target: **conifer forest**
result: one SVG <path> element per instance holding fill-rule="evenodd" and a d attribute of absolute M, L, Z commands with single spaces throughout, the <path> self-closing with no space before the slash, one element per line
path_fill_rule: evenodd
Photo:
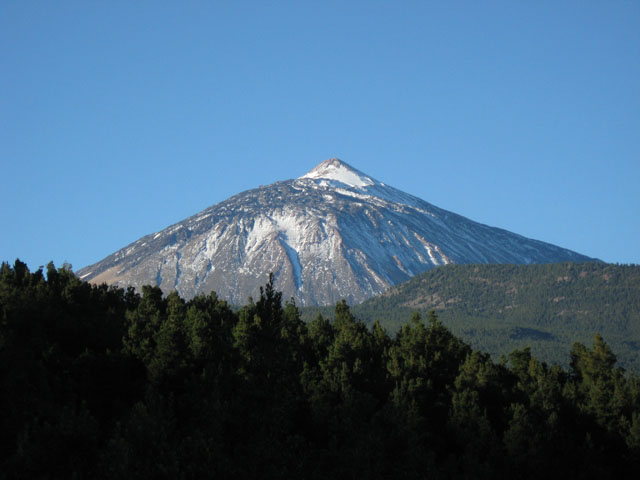
<path fill-rule="evenodd" d="M 89 479 L 302 478 L 306 479 L 467 478 L 636 478 L 640 467 L 640 377 L 619 367 L 606 338 L 594 331 L 591 344 L 573 343 L 566 366 L 539 361 L 526 346 L 496 358 L 468 344 L 445 327 L 435 312 L 415 313 L 389 334 L 379 321 L 368 325 L 356 318 L 345 301 L 336 304 L 331 317 L 320 314 L 303 323 L 298 307 L 275 290 L 271 276 L 258 297 L 235 309 L 212 293 L 185 300 L 176 293 L 164 295 L 158 287 L 147 286 L 138 291 L 81 282 L 67 265 L 30 271 L 23 262 L 0 267 L 0 479 Z"/>

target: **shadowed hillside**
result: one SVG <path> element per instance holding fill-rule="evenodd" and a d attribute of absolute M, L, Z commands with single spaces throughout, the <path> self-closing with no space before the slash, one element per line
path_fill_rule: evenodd
<path fill-rule="evenodd" d="M 574 341 L 589 342 L 597 331 L 603 335 L 616 353 L 620 365 L 640 372 L 640 266 L 612 265 L 600 263 L 538 265 L 451 265 L 433 269 L 391 289 L 379 296 L 352 307 L 354 314 L 368 324 L 378 319 L 387 328 L 394 332 L 417 311 L 423 314 L 434 309 L 445 325 L 474 347 L 495 355 L 506 354 L 516 348 L 531 347 L 534 354 L 545 361 L 569 365 L 568 351 Z M 312 310 L 304 310 L 305 318 L 312 318 L 316 312 Z"/>

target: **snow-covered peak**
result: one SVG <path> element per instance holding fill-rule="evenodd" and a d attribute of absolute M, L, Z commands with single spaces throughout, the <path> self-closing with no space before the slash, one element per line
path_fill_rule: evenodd
<path fill-rule="evenodd" d="M 284 298 L 295 298 L 300 305 L 330 305 L 343 298 L 353 304 L 361 301 L 434 266 L 452 263 L 541 263 L 591 260 L 574 252 L 480 224 L 441 209 L 407 193 L 379 182 L 336 158 L 322 163 L 299 179 L 280 182 L 243 192 L 159 232 L 146 236 L 114 253 L 102 261 L 77 272 L 78 277 L 96 284 L 105 282 L 123 287 L 156 284 L 166 293 L 174 289 L 186 298 L 214 291 L 235 305 L 255 296 L 269 272 L 273 272 Z"/>
<path fill-rule="evenodd" d="M 320 179 L 324 179 L 337 181 L 351 187 L 360 188 L 376 185 L 381 183 L 363 173 L 337 158 L 331 158 L 321 163 L 304 175 L 298 178 Z"/>
<path fill-rule="evenodd" d="M 318 187 L 331 189 L 341 194 L 365 200 L 375 197 L 388 202 L 422 208 L 423 202 L 419 199 L 378 181 L 337 158 L 331 158 L 319 164 L 312 170 L 296 180 L 310 180 Z"/>

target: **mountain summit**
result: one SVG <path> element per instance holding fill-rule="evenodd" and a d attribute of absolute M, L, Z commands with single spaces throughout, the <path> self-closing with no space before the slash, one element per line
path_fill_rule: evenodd
<path fill-rule="evenodd" d="M 337 158 L 332 158 L 321 163 L 306 174 L 298 179 L 308 178 L 313 179 L 321 179 L 330 180 L 341 183 L 349 187 L 360 188 L 377 184 L 383 185 Z"/>
<path fill-rule="evenodd" d="M 437 207 L 378 181 L 336 158 L 323 162 L 301 177 L 243 192 L 161 231 L 144 237 L 99 262 L 78 271 L 80 278 L 93 282 L 140 287 L 146 284 L 158 285 L 166 292 L 177 290 L 184 298 L 215 290 L 220 297 L 237 304 L 244 303 L 250 295 L 256 298 L 270 271 L 275 274 L 275 285 L 286 298 L 293 297 L 301 305 L 327 305 L 344 298 L 351 303 L 357 303 L 434 266 L 452 263 L 504 263 L 523 264 L 594 260 L 572 251 L 475 222 Z"/>

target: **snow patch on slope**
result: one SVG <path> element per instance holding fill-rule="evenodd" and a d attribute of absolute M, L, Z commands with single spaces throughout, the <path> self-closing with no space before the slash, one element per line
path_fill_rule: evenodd
<path fill-rule="evenodd" d="M 291 264 L 294 283 L 296 287 L 296 289 L 300 290 L 303 284 L 302 279 L 302 266 L 299 257 L 298 252 L 289 245 L 285 239 L 283 234 L 279 237 L 281 245 L 284 249 Z"/>

